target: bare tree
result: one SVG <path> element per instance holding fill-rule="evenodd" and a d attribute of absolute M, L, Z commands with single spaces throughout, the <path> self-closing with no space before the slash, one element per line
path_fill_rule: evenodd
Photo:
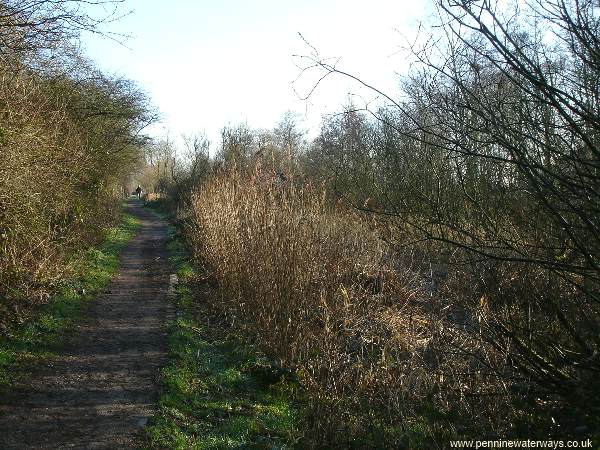
<path fill-rule="evenodd" d="M 380 123 L 378 143 L 364 150 L 377 152 L 376 169 L 369 185 L 385 205 L 384 214 L 393 218 L 418 241 L 425 239 L 458 250 L 462 265 L 470 263 L 462 282 L 472 287 L 457 300 L 479 315 L 482 337 L 508 358 L 509 366 L 547 395 L 557 395 L 575 411 L 577 402 L 597 407 L 589 393 L 598 388 L 600 309 L 600 22 L 596 3 L 590 0 L 537 0 L 505 6 L 490 0 L 438 0 L 439 19 L 436 35 L 411 48 L 416 67 L 404 84 L 402 100 L 398 100 L 320 56 L 313 47 L 303 70 L 321 70 L 321 80 L 332 74 L 342 74 L 375 91 L 389 106 L 378 111 L 366 110 Z M 497 376 L 506 376 L 506 367 L 494 367 Z M 580 418 L 588 414 L 577 408 Z"/>
<path fill-rule="evenodd" d="M 0 54 L 5 58 L 12 54 L 22 55 L 53 50 L 63 45 L 67 41 L 77 38 L 81 32 L 102 33 L 99 26 L 119 18 L 118 6 L 124 0 L 6 0 L 0 3 Z"/>

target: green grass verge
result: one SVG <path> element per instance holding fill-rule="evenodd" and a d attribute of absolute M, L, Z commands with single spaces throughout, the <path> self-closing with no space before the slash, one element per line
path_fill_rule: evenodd
<path fill-rule="evenodd" d="M 194 298 L 190 283 L 194 276 L 194 268 L 186 261 L 185 252 L 179 240 L 173 239 L 170 244 L 171 260 L 177 270 L 179 281 L 177 289 L 177 318 L 172 322 L 169 343 L 171 361 L 162 371 L 163 390 L 160 399 L 160 411 L 147 429 L 151 448 L 186 449 L 222 449 L 245 448 L 281 449 L 293 447 L 301 437 L 302 417 L 297 401 L 298 387 L 295 382 L 284 376 L 278 376 L 261 354 L 250 346 L 231 336 L 222 337 L 228 333 L 211 333 L 209 321 L 201 321 L 195 318 L 193 310 Z"/>
<path fill-rule="evenodd" d="M 87 249 L 74 259 L 74 275 L 62 283 L 56 296 L 46 305 L 40 308 L 32 320 L 12 330 L 6 337 L 0 338 L 0 387 L 8 387 L 15 378 L 23 365 L 37 362 L 43 359 L 52 357 L 63 334 L 79 315 L 85 302 L 91 299 L 106 286 L 119 267 L 118 256 L 121 250 L 134 235 L 140 224 L 136 218 L 124 213 L 120 226 L 110 229 L 103 244 L 99 247 Z"/>

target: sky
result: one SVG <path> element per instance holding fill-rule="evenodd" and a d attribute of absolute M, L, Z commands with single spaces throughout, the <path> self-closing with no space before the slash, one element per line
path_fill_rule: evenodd
<path fill-rule="evenodd" d="M 102 27 L 103 32 L 127 35 L 117 39 L 123 43 L 95 35 L 82 35 L 83 51 L 105 71 L 135 80 L 148 94 L 162 116 L 162 121 L 147 131 L 150 135 L 161 137 L 167 134 L 177 141 L 182 134 L 205 133 L 217 146 L 221 127 L 242 122 L 253 128 L 272 129 L 287 110 L 297 112 L 301 127 L 314 136 L 323 115 L 338 111 L 352 97 L 356 103 L 373 100 L 376 96 L 341 76 L 326 78 L 307 100 L 303 100 L 320 75 L 315 71 L 302 72 L 299 66 L 307 62 L 295 55 L 308 55 L 313 51 L 300 37 L 299 33 L 324 57 L 340 58 L 338 67 L 357 75 L 386 92 L 393 94 L 398 91 L 398 74 L 407 71 L 406 55 L 402 49 L 415 34 L 419 21 L 425 19 L 431 0 L 345 0 L 170 0 L 124 0 L 117 13 L 125 17 Z M 93 14 L 103 14 L 97 9 Z"/>

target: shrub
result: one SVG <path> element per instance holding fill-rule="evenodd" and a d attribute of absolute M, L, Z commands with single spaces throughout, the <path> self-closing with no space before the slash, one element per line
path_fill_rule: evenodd
<path fill-rule="evenodd" d="M 0 135 L 0 329 L 8 326 L 11 322 L 24 320 L 32 306 L 46 302 L 70 268 L 66 262 L 75 251 L 100 240 L 107 226 L 113 223 L 118 213 L 117 187 L 137 163 L 140 140 L 136 137 L 140 123 L 149 119 L 144 96 L 131 85 L 120 80 L 113 80 L 93 71 L 74 74 L 41 74 L 32 69 L 23 68 L 18 71 L 0 62 L 0 113 L 3 117 Z"/>

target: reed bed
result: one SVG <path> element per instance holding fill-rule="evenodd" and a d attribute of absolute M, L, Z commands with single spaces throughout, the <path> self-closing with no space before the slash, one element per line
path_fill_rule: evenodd
<path fill-rule="evenodd" d="M 254 340 L 285 368 L 293 368 L 310 394 L 312 414 L 309 420 L 318 432 L 312 434 L 312 444 L 349 446 L 407 445 L 414 446 L 456 434 L 455 419 L 483 402 L 468 394 L 498 388 L 498 382 L 486 377 L 476 360 L 456 351 L 456 347 L 481 352 L 483 344 L 476 333 L 466 331 L 464 313 L 460 319 L 431 296 L 414 255 L 401 254 L 382 241 L 367 220 L 359 214 L 328 200 L 325 190 L 319 186 L 298 183 L 259 173 L 251 177 L 233 170 L 212 178 L 194 195 L 193 206 L 195 219 L 189 235 L 197 257 L 209 268 L 221 287 L 222 297 L 215 300 L 234 326 Z M 481 419 L 489 424 L 489 416 Z"/>

